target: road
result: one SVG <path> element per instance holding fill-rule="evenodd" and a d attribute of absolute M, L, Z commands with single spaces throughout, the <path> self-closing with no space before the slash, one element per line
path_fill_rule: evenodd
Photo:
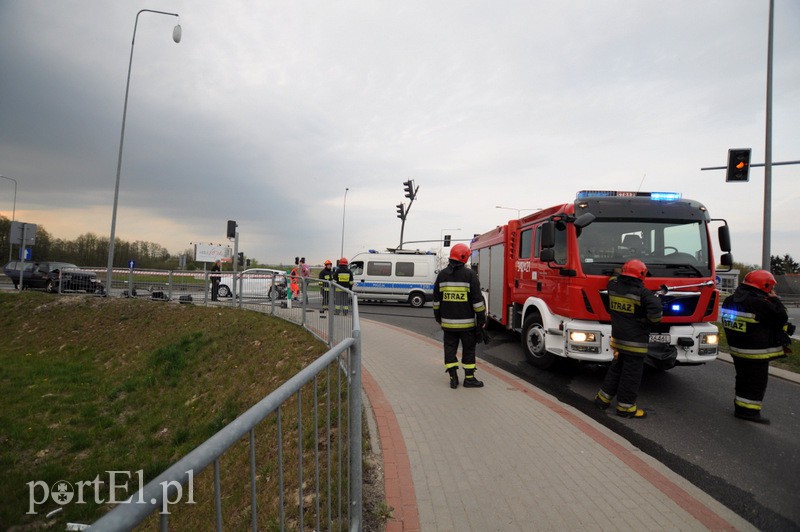
<path fill-rule="evenodd" d="M 720 360 L 698 367 L 678 367 L 666 372 L 645 371 L 638 403 L 649 412 L 647 420 L 624 420 L 596 409 L 591 402 L 605 376 L 605 366 L 567 364 L 553 371 L 543 371 L 532 367 L 524 359 L 517 336 L 502 330 L 491 330 L 492 342 L 478 347 L 478 356 L 529 382 L 579 410 L 622 436 L 708 493 L 762 530 L 800 530 L 800 385 L 771 376 L 766 396 L 764 412 L 773 422 L 769 426 L 752 424 L 733 417 L 734 367 Z M 431 308 L 414 309 L 406 305 L 361 303 L 360 317 L 392 324 L 441 341 L 441 331 L 433 319 Z"/>

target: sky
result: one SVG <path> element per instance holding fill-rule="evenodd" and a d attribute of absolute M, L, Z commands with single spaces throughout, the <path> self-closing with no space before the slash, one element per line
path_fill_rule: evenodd
<path fill-rule="evenodd" d="M 752 148 L 753 164 L 765 159 L 768 0 L 603 0 L 291 1 L 180 1 L 0 0 L 0 174 L 18 181 L 16 205 L 12 181 L 0 179 L 0 214 L 45 227 L 55 238 L 74 238 L 87 232 L 109 236 L 128 67 L 137 12 L 146 9 L 177 13 L 180 17 L 144 12 L 138 17 L 127 108 L 116 230 L 117 238 L 157 242 L 177 254 L 197 243 L 224 244 L 227 219 L 238 221 L 240 251 L 264 264 L 286 264 L 303 255 L 311 263 L 399 245 L 401 225 L 395 206 L 406 200 L 402 183 L 412 178 L 419 189 L 404 228 L 405 249 L 439 250 L 442 234 L 462 241 L 539 208 L 571 202 L 582 189 L 671 190 L 704 203 L 713 217 L 729 221 L 736 262 L 761 263 L 764 201 L 764 169 L 752 168 L 749 183 L 725 183 L 725 171 L 701 171 L 702 167 L 725 166 L 728 148 Z M 775 0 L 772 162 L 800 159 L 800 2 Z M 800 164 L 773 167 L 771 203 L 771 253 L 800 258 L 797 222 Z M 175 23 L 182 25 L 181 43 L 171 40 Z"/>

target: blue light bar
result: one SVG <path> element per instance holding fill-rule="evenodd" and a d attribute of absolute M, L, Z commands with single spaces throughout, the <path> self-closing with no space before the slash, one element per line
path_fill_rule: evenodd
<path fill-rule="evenodd" d="M 651 192 L 650 195 L 651 199 L 655 201 L 676 201 L 681 199 L 681 194 L 677 192 Z"/>
<path fill-rule="evenodd" d="M 655 201 L 675 201 L 681 199 L 681 194 L 677 192 L 645 192 L 623 191 L 601 190 L 582 190 L 577 193 L 576 199 L 582 199 L 594 197 L 648 197 Z"/>

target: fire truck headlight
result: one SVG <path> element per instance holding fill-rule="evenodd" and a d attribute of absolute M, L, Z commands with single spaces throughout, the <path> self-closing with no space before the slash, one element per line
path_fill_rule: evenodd
<path fill-rule="evenodd" d="M 570 340 L 574 342 L 595 342 L 595 334 L 591 332 L 579 331 L 570 331 Z"/>
<path fill-rule="evenodd" d="M 717 353 L 718 346 L 719 340 L 719 335 L 716 333 L 701 333 L 699 337 L 700 345 L 699 344 L 698 355 L 713 355 Z"/>
<path fill-rule="evenodd" d="M 601 335 L 597 332 L 593 331 L 569 330 L 567 334 L 568 342 L 568 350 L 576 352 L 589 353 L 600 353 L 600 341 Z"/>

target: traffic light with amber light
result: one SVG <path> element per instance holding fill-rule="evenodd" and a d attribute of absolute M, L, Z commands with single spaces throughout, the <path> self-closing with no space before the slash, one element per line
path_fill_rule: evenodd
<path fill-rule="evenodd" d="M 405 197 L 413 200 L 415 196 L 415 194 L 413 180 L 409 180 L 404 182 Z"/>
<path fill-rule="evenodd" d="M 405 215 L 404 204 L 399 204 L 396 206 L 397 210 L 397 217 L 401 219 L 402 221 L 405 217 Z"/>
<path fill-rule="evenodd" d="M 751 149 L 729 149 L 726 176 L 726 182 L 747 182 L 749 179 L 748 175 L 750 166 Z"/>

